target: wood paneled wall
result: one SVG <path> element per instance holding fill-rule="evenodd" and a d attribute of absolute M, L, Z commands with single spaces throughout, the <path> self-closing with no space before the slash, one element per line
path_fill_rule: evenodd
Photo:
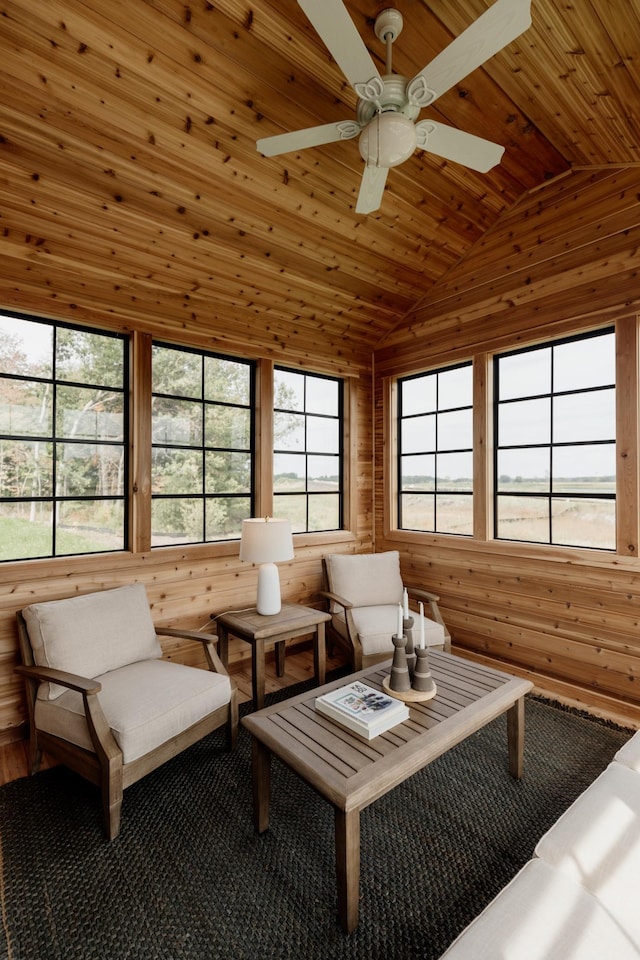
<path fill-rule="evenodd" d="M 238 543 L 210 544 L 62 559 L 0 564 L 0 745 L 25 736 L 26 712 L 22 681 L 13 671 L 18 659 L 15 611 L 32 602 L 56 599 L 137 582 L 145 584 L 156 626 L 180 625 L 194 630 L 203 627 L 211 617 L 228 609 L 251 605 L 255 600 L 258 569 L 238 560 Z M 373 543 L 371 373 L 345 350 L 338 360 L 316 340 L 312 362 L 308 360 L 306 343 L 303 356 L 292 349 L 286 355 L 286 364 L 340 376 L 347 373 L 349 469 L 347 473 L 347 513 L 351 520 L 348 533 L 299 535 L 294 538 L 295 560 L 279 565 L 283 599 L 317 606 L 322 582 L 321 558 L 327 551 L 370 551 Z M 199 645 L 187 642 L 164 639 L 165 656 L 187 663 L 198 663 Z M 250 655 L 250 647 L 238 640 L 231 650 L 231 660 Z M 134 522 L 134 539 L 145 541 L 143 524 Z M 254 345 L 246 343 L 241 355 L 258 357 Z M 113 321 L 105 317 L 93 318 L 98 325 L 113 328 Z M 182 343 L 205 347 L 201 340 L 183 339 Z M 269 458 L 273 447 L 269 444 L 265 456 Z M 261 483 L 270 471 L 262 470 Z M 28 313 L 28 301 L 21 308 Z M 58 319 L 78 319 L 61 315 Z"/>
<path fill-rule="evenodd" d="M 638 253 L 639 171 L 577 171 L 522 199 L 433 290 L 413 316 L 395 330 L 375 356 L 376 549 L 400 549 L 406 581 L 424 584 L 441 594 L 441 607 L 457 648 L 468 655 L 500 662 L 531 677 L 545 692 L 640 726 L 640 561 L 638 557 L 638 413 L 640 401 L 638 374 L 638 314 L 640 310 L 640 257 Z M 491 541 L 491 496 L 490 359 L 493 352 L 607 325 L 616 323 L 618 418 L 617 469 L 618 549 L 613 553 Z M 393 522 L 393 419 L 389 414 L 394 377 L 412 371 L 433 368 L 469 358 L 474 359 L 476 411 L 475 466 L 476 526 L 474 540 L 396 531 Z"/>

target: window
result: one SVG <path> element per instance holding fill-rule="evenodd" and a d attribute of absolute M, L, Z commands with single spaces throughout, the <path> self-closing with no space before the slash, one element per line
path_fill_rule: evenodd
<path fill-rule="evenodd" d="M 615 516 L 616 459 L 615 454 L 616 407 L 615 378 L 615 339 L 613 329 L 596 334 L 568 339 L 498 356 L 495 361 L 496 405 L 496 438 L 495 467 L 496 487 L 495 538 L 614 550 L 616 545 Z"/>
<path fill-rule="evenodd" d="M 0 317 L 0 559 L 5 561 L 121 550 L 125 548 L 127 474 L 127 343 L 122 336 L 82 330 L 66 325 L 2 313 Z"/>
<path fill-rule="evenodd" d="M 398 385 L 398 524 L 401 529 L 472 536 L 473 530 L 473 385 L 472 363 L 468 363 L 400 379 Z"/>
<path fill-rule="evenodd" d="M 253 451 L 254 367 L 252 363 L 190 350 L 153 344 L 152 356 L 152 546 L 239 539 L 243 519 L 252 516 L 253 496 Z"/>
<path fill-rule="evenodd" d="M 333 378 L 301 373 L 276 367 L 274 371 L 274 515 L 291 519 L 293 532 L 341 530 L 343 505 L 342 456 L 343 389 L 341 381 Z"/>

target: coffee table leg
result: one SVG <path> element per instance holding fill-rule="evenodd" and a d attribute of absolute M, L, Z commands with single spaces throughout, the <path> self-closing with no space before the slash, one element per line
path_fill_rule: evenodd
<path fill-rule="evenodd" d="M 507 728 L 509 763 L 509 771 L 512 777 L 521 779 L 523 772 L 524 726 L 524 717 L 525 701 L 523 696 L 507 711 Z"/>
<path fill-rule="evenodd" d="M 324 684 L 326 679 L 326 657 L 325 634 L 325 623 L 322 622 L 316 625 L 316 630 L 314 648 L 314 671 L 317 685 L 320 686 Z"/>
<path fill-rule="evenodd" d="M 270 768 L 271 754 L 269 750 L 254 737 L 252 741 L 252 783 L 254 827 L 258 833 L 262 833 L 268 829 L 269 823 L 270 795 Z"/>
<path fill-rule="evenodd" d="M 359 917 L 360 842 L 360 811 L 345 812 L 335 808 L 335 841 L 338 911 L 339 921 L 344 931 L 349 934 L 358 927 Z"/>
<path fill-rule="evenodd" d="M 285 661 L 286 645 L 285 641 L 278 641 L 275 645 L 276 672 L 278 677 L 283 677 L 285 670 Z"/>

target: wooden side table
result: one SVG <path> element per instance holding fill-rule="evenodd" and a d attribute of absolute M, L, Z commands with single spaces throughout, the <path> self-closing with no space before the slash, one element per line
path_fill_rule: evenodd
<path fill-rule="evenodd" d="M 255 608 L 246 610 L 226 612 L 217 617 L 218 651 L 223 664 L 228 668 L 228 648 L 229 634 L 252 644 L 252 689 L 255 710 L 264 707 L 265 685 L 265 644 L 275 643 L 277 676 L 284 675 L 285 641 L 312 632 L 314 636 L 314 668 L 316 684 L 324 685 L 326 672 L 325 633 L 325 623 L 331 619 L 330 613 L 301 605 L 284 603 L 278 615 L 260 615 Z"/>

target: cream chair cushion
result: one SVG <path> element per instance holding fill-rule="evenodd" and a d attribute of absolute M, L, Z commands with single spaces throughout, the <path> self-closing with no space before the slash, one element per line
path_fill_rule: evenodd
<path fill-rule="evenodd" d="M 205 670 L 157 659 L 133 663 L 97 677 L 102 686 L 99 699 L 105 717 L 122 752 L 125 764 L 143 756 L 229 702 L 231 691 L 230 677 Z M 38 728 L 91 751 L 93 747 L 84 713 L 82 695 L 75 691 L 68 691 L 54 700 L 38 700 L 35 709 L 35 717 Z"/>
<path fill-rule="evenodd" d="M 59 669 L 91 679 L 131 663 L 161 657 L 162 651 L 151 616 L 145 588 L 142 584 L 133 584 L 111 590 L 60 600 L 32 604 L 23 611 L 31 642 L 36 665 Z M 38 695 L 42 699 L 54 699 L 65 693 L 66 688 L 57 684 L 41 684 Z"/>
<path fill-rule="evenodd" d="M 330 555 L 326 557 L 327 574 L 330 590 L 346 599 L 356 607 L 403 603 L 403 584 L 400 572 L 399 551 L 389 551 L 375 554 L 341 555 Z"/>
<path fill-rule="evenodd" d="M 638 731 L 619 749 L 615 755 L 614 760 L 640 773 L 640 731 Z"/>
<path fill-rule="evenodd" d="M 389 657 L 393 657 L 393 648 L 392 636 L 397 633 L 398 621 L 398 613 L 397 604 L 385 605 L 364 606 L 352 610 L 352 617 L 361 643 L 364 656 L 376 655 L 388 652 Z M 425 628 L 425 642 L 427 647 L 443 648 L 445 640 L 445 633 L 441 624 L 423 616 Z M 332 626 L 348 641 L 348 633 L 344 614 L 341 610 L 333 614 Z M 411 611 L 414 622 L 412 631 L 413 643 L 417 646 L 420 636 L 420 614 Z"/>
<path fill-rule="evenodd" d="M 617 762 L 612 762 L 546 833 L 536 845 L 536 855 L 594 894 L 640 950 L 640 911 L 639 906 L 640 874 L 640 780 L 638 773 Z M 610 947 L 607 956 L 617 956 Z"/>
<path fill-rule="evenodd" d="M 638 960 L 638 950 L 608 912 L 594 896 L 568 876 L 540 860 L 528 862 L 516 876 L 462 933 L 439 960 L 604 960 Z"/>

